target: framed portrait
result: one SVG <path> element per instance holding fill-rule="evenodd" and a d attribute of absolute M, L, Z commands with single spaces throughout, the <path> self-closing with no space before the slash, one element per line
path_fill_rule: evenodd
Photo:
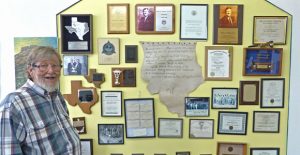
<path fill-rule="evenodd" d="M 117 144 L 124 144 L 124 125 L 122 124 L 98 124 L 98 144 L 102 145 Z"/>
<path fill-rule="evenodd" d="M 135 87 L 136 85 L 136 68 L 112 68 L 112 87 Z"/>
<path fill-rule="evenodd" d="M 61 34 L 61 49 L 63 54 L 71 54 L 69 53 L 78 54 L 91 54 L 93 50 L 92 47 L 93 40 L 92 39 L 92 14 L 61 14 L 60 17 L 60 22 L 61 28 L 60 26 Z"/>
<path fill-rule="evenodd" d="M 98 44 L 98 50 L 99 58 L 98 60 L 100 65 L 108 65 L 119 64 L 120 62 L 120 55 L 119 42 L 119 38 L 98 38 L 97 42 Z"/>
<path fill-rule="evenodd" d="M 232 80 L 232 73 L 233 47 L 231 46 L 206 46 L 205 49 L 205 80 L 208 81 L 219 81 L 228 80 L 228 81 Z"/>
<path fill-rule="evenodd" d="M 136 10 L 136 33 L 139 34 L 173 34 L 175 31 L 175 8 L 173 4 L 136 4 L 135 8 Z"/>
<path fill-rule="evenodd" d="M 81 149 L 82 152 L 81 153 L 85 155 L 93 155 L 93 139 L 80 139 Z"/>
<path fill-rule="evenodd" d="M 239 143 L 223 142 L 218 142 L 217 147 L 217 155 L 247 155 L 247 144 L 245 143 Z"/>
<path fill-rule="evenodd" d="M 279 133 L 280 127 L 280 112 L 278 111 L 254 111 L 253 114 L 253 132 L 273 133 Z"/>
<path fill-rule="evenodd" d="M 125 45 L 125 63 L 138 63 L 138 46 L 136 45 Z"/>
<path fill-rule="evenodd" d="M 189 124 L 189 138 L 193 138 L 198 139 L 196 138 L 207 139 L 213 139 L 214 135 L 214 120 L 212 119 L 190 119 Z"/>
<path fill-rule="evenodd" d="M 273 44 L 277 44 L 284 45 L 286 44 L 287 26 L 288 18 L 287 16 L 254 16 L 253 21 L 253 44 L 258 44 L 267 43 L 265 42 L 273 41 Z"/>
<path fill-rule="evenodd" d="M 158 137 L 163 138 L 182 138 L 183 132 L 183 119 L 175 118 L 159 118 L 158 121 Z"/>
<path fill-rule="evenodd" d="M 272 148 L 266 147 L 264 148 L 250 148 L 250 155 L 279 155 L 280 153 L 280 148 Z"/>
<path fill-rule="evenodd" d="M 185 116 L 189 117 L 200 116 L 209 116 L 209 100 L 210 102 L 209 97 L 185 97 Z"/>
<path fill-rule="evenodd" d="M 115 117 L 121 117 L 122 115 L 122 91 L 101 91 L 101 116 L 106 117 L 106 116 Z"/>
<path fill-rule="evenodd" d="M 207 40 L 208 36 L 208 4 L 180 4 L 180 40 Z"/>
<path fill-rule="evenodd" d="M 247 133 L 247 121 L 248 113 L 246 112 L 232 112 L 226 111 L 228 112 L 223 111 L 219 111 L 218 116 L 218 134 L 223 134 L 242 135 L 246 135 Z"/>
<path fill-rule="evenodd" d="M 86 132 L 85 117 L 75 117 L 71 120 L 73 120 L 73 126 L 79 135 L 80 134 L 85 134 Z"/>
<path fill-rule="evenodd" d="M 259 81 L 240 81 L 240 97 L 239 104 L 242 105 L 258 105 L 259 103 Z"/>
<path fill-rule="evenodd" d="M 282 108 L 284 107 L 285 83 L 285 79 L 283 78 L 262 78 L 261 81 L 261 105 L 260 103 L 261 108 Z"/>
<path fill-rule="evenodd" d="M 283 49 L 281 48 L 244 48 L 243 72 L 243 75 L 246 76 L 279 76 L 281 75 L 282 61 L 282 53 Z"/>
<path fill-rule="evenodd" d="M 65 76 L 74 75 L 87 75 L 88 73 L 88 56 L 86 55 L 63 55 L 63 66 L 64 74 Z"/>
<path fill-rule="evenodd" d="M 155 137 L 155 130 L 154 103 L 154 99 L 152 98 L 139 98 L 137 99 L 124 99 L 124 105 L 125 105 L 124 109 L 125 113 L 126 133 L 126 137 L 129 138 L 148 138 Z"/>
<path fill-rule="evenodd" d="M 214 4 L 214 16 L 213 37 L 213 44 L 219 44 L 238 45 L 242 45 L 243 27 L 243 5 L 233 4 Z"/>
<path fill-rule="evenodd" d="M 108 19 L 107 26 L 108 34 L 129 34 L 130 32 L 130 23 L 129 8 L 129 4 L 127 3 L 122 3 L 118 4 L 114 3 L 116 4 L 107 4 L 107 21 Z"/>
<path fill-rule="evenodd" d="M 190 152 L 188 151 L 184 151 L 186 152 L 176 152 L 176 155 L 190 155 Z"/>
<path fill-rule="evenodd" d="M 212 88 L 212 93 L 211 104 L 212 109 L 237 109 L 238 107 L 238 88 Z"/>

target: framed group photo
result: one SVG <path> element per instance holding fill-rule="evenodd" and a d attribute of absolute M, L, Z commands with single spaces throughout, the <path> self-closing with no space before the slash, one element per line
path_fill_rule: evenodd
<path fill-rule="evenodd" d="M 211 105 L 212 109 L 237 109 L 238 107 L 238 88 L 212 88 L 212 90 Z"/>
<path fill-rule="evenodd" d="M 124 144 L 124 125 L 122 124 L 98 124 L 98 144 L 102 145 L 115 144 Z"/>
<path fill-rule="evenodd" d="M 130 32 L 130 22 L 129 9 L 129 4 L 127 3 L 117 4 L 113 3 L 115 4 L 107 4 L 107 21 L 108 19 L 107 26 L 108 34 L 129 34 Z"/>
<path fill-rule="evenodd" d="M 246 135 L 247 133 L 247 129 L 248 113 L 246 112 L 235 112 L 223 111 L 219 111 L 218 116 L 218 134 L 223 134 L 242 135 Z"/>
<path fill-rule="evenodd" d="M 117 117 L 121 117 L 122 115 L 122 91 L 101 91 L 101 116 L 106 117 L 104 116 Z"/>
<path fill-rule="evenodd" d="M 212 139 L 214 136 L 214 120 L 212 119 L 190 119 L 189 124 L 189 138 L 195 138 L 195 139 L 199 138 L 208 139 Z"/>
<path fill-rule="evenodd" d="M 159 118 L 158 121 L 158 137 L 165 138 L 182 138 L 183 134 L 183 119 L 175 118 Z"/>
<path fill-rule="evenodd" d="M 185 97 L 185 116 L 189 117 L 200 116 L 209 116 L 209 110 L 210 106 L 209 101 L 210 103 L 209 97 Z"/>
<path fill-rule="evenodd" d="M 61 34 L 61 39 L 62 53 L 65 54 L 73 53 L 74 54 L 89 54 L 93 51 L 92 47 L 93 42 L 92 37 L 92 14 L 61 14 L 60 16 L 61 28 L 60 26 Z"/>
<path fill-rule="evenodd" d="M 282 108 L 284 107 L 285 85 L 285 79 L 283 78 L 262 78 L 261 81 L 261 100 L 260 107 L 263 108 Z"/>

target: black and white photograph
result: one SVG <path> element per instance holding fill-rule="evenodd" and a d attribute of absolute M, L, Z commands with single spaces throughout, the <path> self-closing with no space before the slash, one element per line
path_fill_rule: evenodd
<path fill-rule="evenodd" d="M 64 75 L 87 75 L 88 73 L 88 56 L 86 55 L 64 55 L 63 57 Z"/>
<path fill-rule="evenodd" d="M 98 144 L 104 144 L 102 145 L 109 144 L 124 144 L 124 125 L 122 124 L 98 124 Z"/>
<path fill-rule="evenodd" d="M 186 97 L 185 100 L 185 116 L 209 116 L 209 97 Z"/>

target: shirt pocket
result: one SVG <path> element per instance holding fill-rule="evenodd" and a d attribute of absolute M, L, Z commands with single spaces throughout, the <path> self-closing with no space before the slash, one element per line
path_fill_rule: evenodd
<path fill-rule="evenodd" d="M 35 122 L 28 125 L 28 138 L 30 138 L 30 141 L 34 143 L 37 142 L 37 143 L 41 140 L 46 138 L 50 135 L 58 131 L 55 131 L 58 129 L 56 121 L 54 117 L 50 117 L 49 119 L 43 121 L 41 120 Z"/>

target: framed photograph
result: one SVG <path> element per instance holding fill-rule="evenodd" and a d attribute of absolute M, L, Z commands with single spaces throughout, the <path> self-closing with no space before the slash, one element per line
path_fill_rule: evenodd
<path fill-rule="evenodd" d="M 282 108 L 284 107 L 285 83 L 285 79 L 283 78 L 265 78 L 261 79 L 261 105 L 260 103 L 261 108 Z"/>
<path fill-rule="evenodd" d="M 104 116 L 117 117 L 121 117 L 122 115 L 122 91 L 101 91 L 101 116 L 106 117 Z"/>
<path fill-rule="evenodd" d="M 60 19 L 61 29 L 60 27 L 61 33 L 61 49 L 63 54 L 71 54 L 69 53 L 78 54 L 91 54 L 93 50 L 92 47 L 93 40 L 92 39 L 92 14 L 62 14 L 61 16 L 60 14 Z"/>
<path fill-rule="evenodd" d="M 189 117 L 200 116 L 209 116 L 209 100 L 210 102 L 209 97 L 185 97 L 185 116 Z"/>
<path fill-rule="evenodd" d="M 253 44 L 262 44 L 271 41 L 273 41 L 273 44 L 279 44 L 284 45 L 286 44 L 287 28 L 288 17 L 286 16 L 254 16 L 253 21 Z"/>
<path fill-rule="evenodd" d="M 278 111 L 254 111 L 253 114 L 253 132 L 257 132 L 272 133 L 279 133 L 280 127 L 280 112 Z"/>
<path fill-rule="evenodd" d="M 135 8 L 136 10 L 136 33 L 139 34 L 173 34 L 175 31 L 175 8 L 173 4 L 136 4 Z"/>
<path fill-rule="evenodd" d="M 238 107 L 238 88 L 212 88 L 212 100 L 211 98 L 212 109 L 237 109 Z"/>
<path fill-rule="evenodd" d="M 63 55 L 63 65 L 64 75 L 87 75 L 88 73 L 88 56 L 86 55 Z"/>
<path fill-rule="evenodd" d="M 282 61 L 282 53 L 283 49 L 281 48 L 244 48 L 243 75 L 246 76 L 279 76 L 281 75 Z"/>
<path fill-rule="evenodd" d="M 113 144 L 124 144 L 124 125 L 122 124 L 98 124 L 98 144 L 102 145 Z"/>
<path fill-rule="evenodd" d="M 136 87 L 136 68 L 112 68 L 112 87 Z"/>
<path fill-rule="evenodd" d="M 245 143 L 239 143 L 223 142 L 218 142 L 217 147 L 217 155 L 247 155 L 247 144 Z"/>
<path fill-rule="evenodd" d="M 81 151 L 82 151 L 81 153 L 85 155 L 93 155 L 93 139 L 80 139 L 81 147 Z"/>
<path fill-rule="evenodd" d="M 180 40 L 207 40 L 208 36 L 208 4 L 180 4 Z"/>
<path fill-rule="evenodd" d="M 130 25 L 129 20 L 130 22 L 129 9 L 129 4 L 127 3 L 124 3 L 120 4 L 107 4 L 107 21 L 108 19 L 107 26 L 108 34 L 129 34 L 130 32 Z"/>
<path fill-rule="evenodd" d="M 233 55 L 232 50 L 233 52 L 233 47 L 231 46 L 206 46 L 205 49 L 205 80 L 208 81 L 217 81 L 228 80 L 228 81 L 232 80 L 232 65 Z"/>
<path fill-rule="evenodd" d="M 184 151 L 186 152 L 176 152 L 176 155 L 190 155 L 190 152 L 188 151 Z"/>
<path fill-rule="evenodd" d="M 98 46 L 98 50 L 99 58 L 98 60 L 100 65 L 108 65 L 119 64 L 120 62 L 120 55 L 119 42 L 119 38 L 100 38 L 97 40 Z"/>
<path fill-rule="evenodd" d="M 280 153 L 280 148 L 250 148 L 250 155 L 279 155 Z"/>
<path fill-rule="evenodd" d="M 246 112 L 231 112 L 219 111 L 218 116 L 218 134 L 223 134 L 242 135 L 246 135 L 247 133 L 247 121 L 248 113 Z"/>
<path fill-rule="evenodd" d="M 94 99 L 94 89 L 78 89 L 78 99 L 80 102 L 81 103 L 89 103 L 93 101 Z"/>
<path fill-rule="evenodd" d="M 75 117 L 71 120 L 73 120 L 73 126 L 79 135 L 80 134 L 85 134 L 86 132 L 85 117 Z"/>
<path fill-rule="evenodd" d="M 125 45 L 125 63 L 138 63 L 138 46 L 136 45 Z"/>
<path fill-rule="evenodd" d="M 240 97 L 239 104 L 242 105 L 258 105 L 259 103 L 259 81 L 240 81 Z"/>
<path fill-rule="evenodd" d="M 140 98 L 138 99 L 124 99 L 125 111 L 126 134 L 127 139 L 128 138 L 148 138 L 155 137 L 155 130 L 154 103 L 154 99 L 152 98 Z"/>
<path fill-rule="evenodd" d="M 231 4 L 214 4 L 214 16 L 213 37 L 213 44 L 221 44 L 238 45 L 242 45 L 243 27 L 243 5 Z"/>
<path fill-rule="evenodd" d="M 182 138 L 183 132 L 183 119 L 171 118 L 159 118 L 158 121 L 158 137 L 165 138 Z"/>
<path fill-rule="evenodd" d="M 189 138 L 198 138 L 209 139 L 213 139 L 214 135 L 214 120 L 212 119 L 190 119 L 189 124 Z"/>

